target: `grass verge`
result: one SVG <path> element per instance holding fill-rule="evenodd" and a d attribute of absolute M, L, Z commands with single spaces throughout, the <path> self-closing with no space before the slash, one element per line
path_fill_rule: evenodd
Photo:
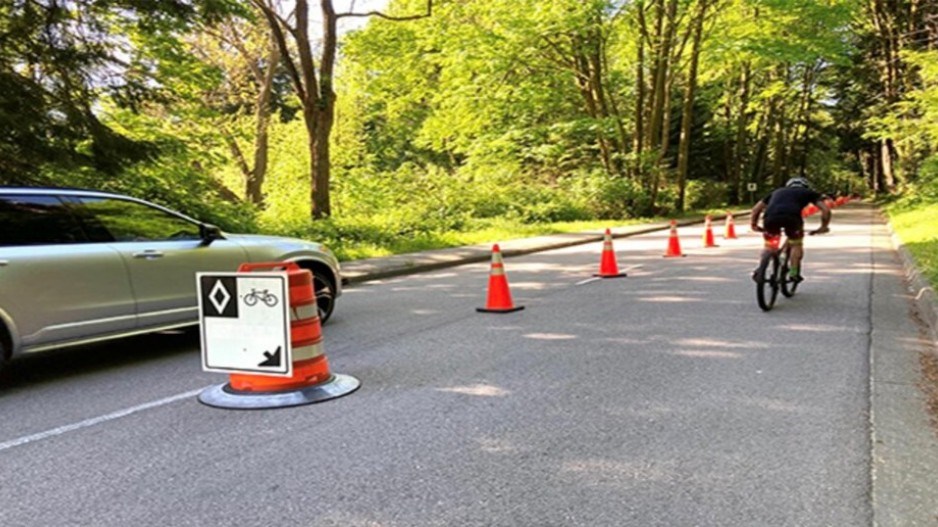
<path fill-rule="evenodd" d="M 886 205 L 885 209 L 888 215 L 892 226 L 896 233 L 913 256 L 922 272 L 934 288 L 938 288 L 938 202 L 932 201 L 900 201 Z"/>
<path fill-rule="evenodd" d="M 662 222 L 671 218 L 649 218 L 541 223 L 525 223 L 519 220 L 500 218 L 474 219 L 467 222 L 458 230 L 438 231 L 434 230 L 374 236 L 356 240 L 354 236 L 343 236 L 340 232 L 325 236 L 320 232 L 318 239 L 333 249 L 341 261 L 347 261 L 453 247 L 502 242 L 507 240 L 553 234 L 580 232 L 632 225 Z M 722 226 L 725 210 L 689 211 L 682 217 L 691 217 L 712 214 L 715 225 Z"/>

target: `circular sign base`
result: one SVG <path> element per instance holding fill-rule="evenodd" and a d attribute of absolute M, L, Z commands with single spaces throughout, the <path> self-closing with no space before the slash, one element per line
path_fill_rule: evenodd
<path fill-rule="evenodd" d="M 297 406 L 322 402 L 347 395 L 357 390 L 361 385 L 359 380 L 348 375 L 334 374 L 328 381 L 302 389 L 278 392 L 245 392 L 233 390 L 229 384 L 218 385 L 207 388 L 199 394 L 198 399 L 203 404 L 217 408 L 247 410 L 281 408 Z"/>

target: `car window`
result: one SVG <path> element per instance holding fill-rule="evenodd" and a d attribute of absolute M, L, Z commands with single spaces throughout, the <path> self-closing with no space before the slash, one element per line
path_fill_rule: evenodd
<path fill-rule="evenodd" d="M 0 195 L 0 246 L 14 246 L 82 243 L 87 240 L 79 222 L 66 206 L 56 196 L 28 195 Z"/>
<path fill-rule="evenodd" d="M 154 207 L 131 201 L 118 199 L 82 197 L 78 199 L 87 213 L 91 214 L 111 235 L 116 242 L 139 241 L 194 240 L 201 239 L 198 225 Z"/>

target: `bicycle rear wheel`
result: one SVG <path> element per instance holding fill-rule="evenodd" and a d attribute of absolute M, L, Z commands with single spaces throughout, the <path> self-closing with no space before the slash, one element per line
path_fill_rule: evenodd
<path fill-rule="evenodd" d="M 790 298 L 795 294 L 799 282 L 791 280 L 789 275 L 790 265 L 791 250 L 789 246 L 784 253 L 781 266 L 779 279 L 782 293 L 785 297 Z"/>
<path fill-rule="evenodd" d="M 775 253 L 766 251 L 761 258 L 759 266 L 756 272 L 756 289 L 758 305 L 764 311 L 768 311 L 772 309 L 776 301 L 779 288 L 779 277 L 780 267 L 778 255 Z"/>

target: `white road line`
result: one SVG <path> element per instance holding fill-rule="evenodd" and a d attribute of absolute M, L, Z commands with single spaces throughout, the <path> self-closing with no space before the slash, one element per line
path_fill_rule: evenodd
<path fill-rule="evenodd" d="M 600 278 L 598 277 L 592 277 L 594 278 L 589 278 L 576 283 L 575 285 L 577 286 L 582 285 L 593 282 L 594 281 L 600 280 Z"/>
<path fill-rule="evenodd" d="M 124 417 L 139 412 L 168 404 L 195 396 L 202 392 L 205 388 L 197 389 L 158 400 L 121 410 L 108 414 L 34 434 L 0 443 L 0 451 L 56 436 Z"/>

